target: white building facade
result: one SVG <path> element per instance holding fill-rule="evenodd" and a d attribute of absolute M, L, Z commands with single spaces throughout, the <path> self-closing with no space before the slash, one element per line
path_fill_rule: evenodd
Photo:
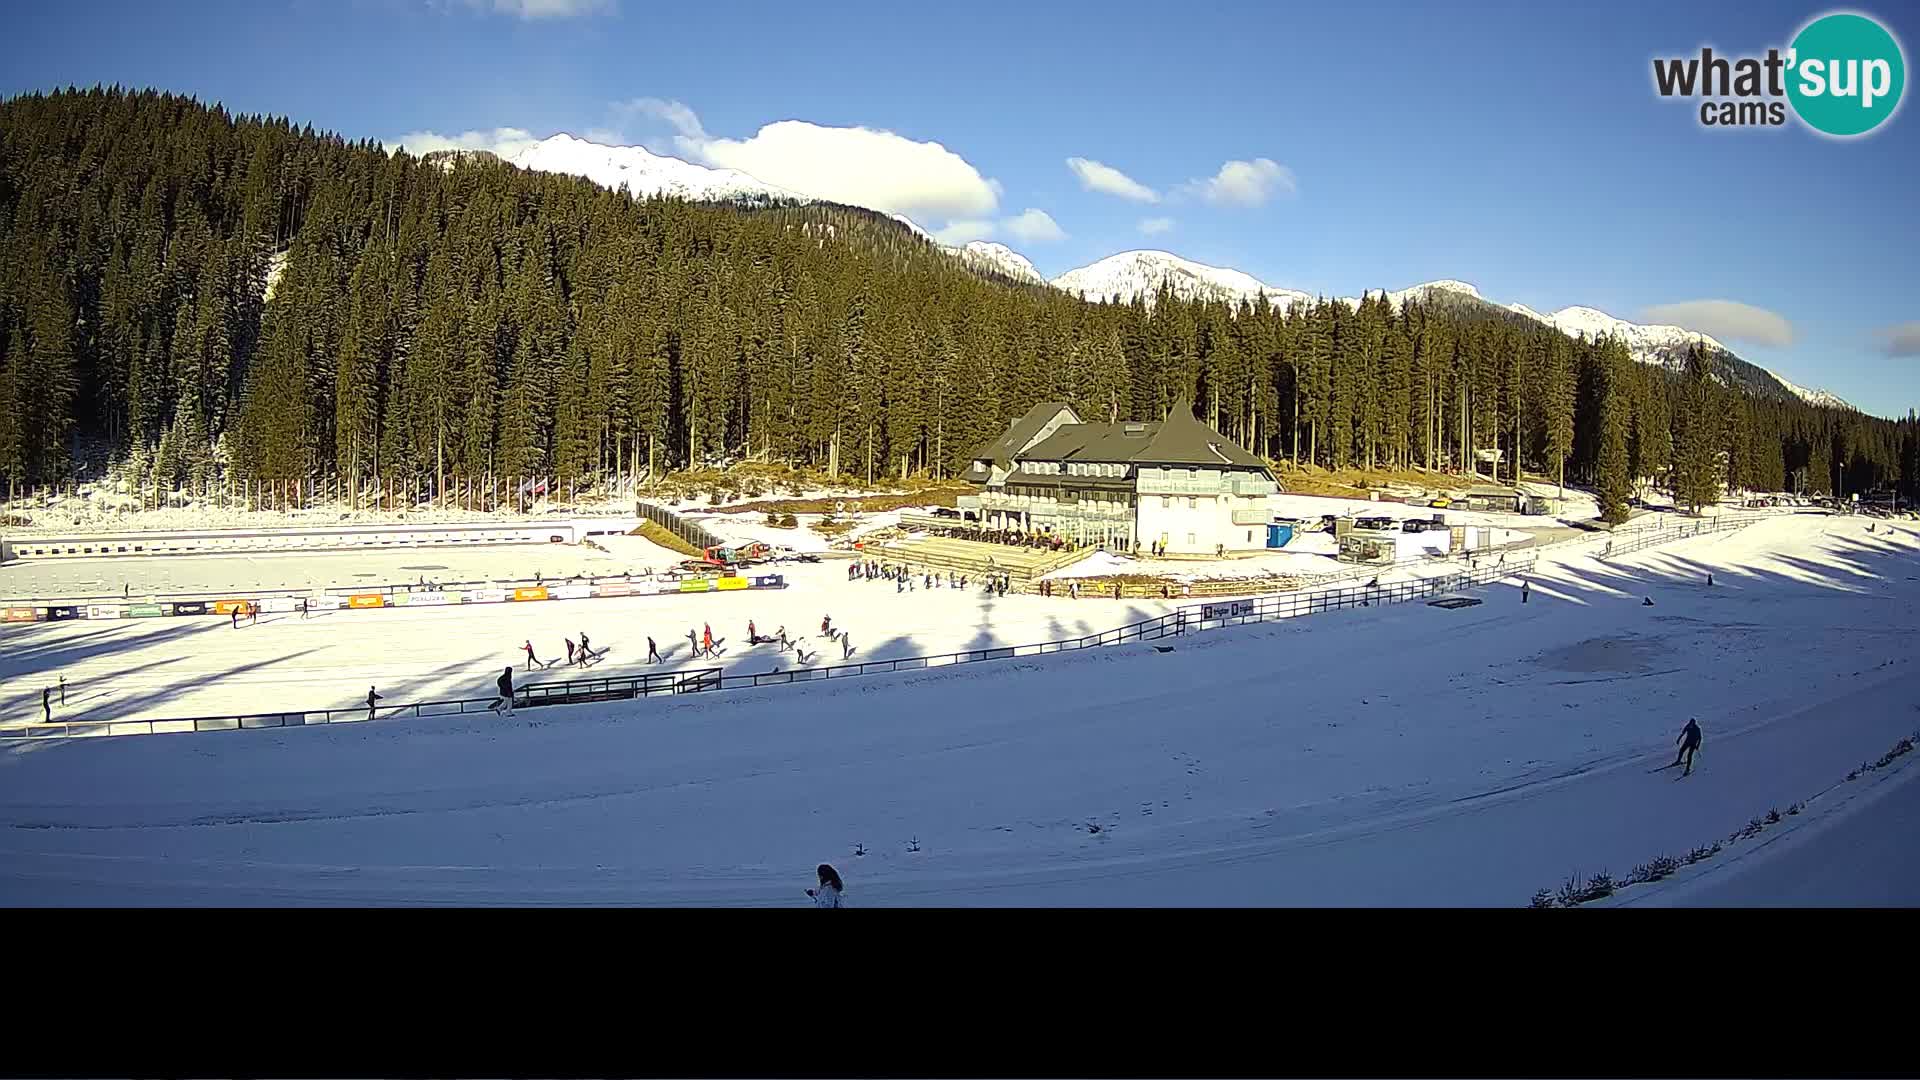
<path fill-rule="evenodd" d="M 1011 424 L 1007 433 L 978 452 L 966 477 L 980 486 L 978 495 L 961 497 L 961 508 L 977 513 L 981 528 L 1051 535 L 1116 551 L 1146 550 L 1158 543 L 1169 553 L 1203 555 L 1264 548 L 1272 513 L 1267 500 L 1280 488 L 1267 464 L 1193 417 L 1189 402 L 1182 400 L 1162 422 L 1085 423 L 1064 403 L 1044 403 Z"/>

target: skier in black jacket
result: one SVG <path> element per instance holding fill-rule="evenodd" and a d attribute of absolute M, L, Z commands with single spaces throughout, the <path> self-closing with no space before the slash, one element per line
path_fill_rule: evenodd
<path fill-rule="evenodd" d="M 505 716 L 512 716 L 514 696 L 511 673 L 513 669 L 509 666 L 503 669 L 503 673 L 496 681 L 498 696 L 496 700 L 488 706 L 489 710 L 496 711 Z"/>
<path fill-rule="evenodd" d="M 1675 765 L 1684 762 L 1683 776 L 1690 775 L 1693 756 L 1701 746 L 1702 734 L 1695 718 L 1690 718 L 1677 740 L 1680 746 L 1680 751 L 1676 758 Z"/>
<path fill-rule="evenodd" d="M 367 698 L 368 716 L 368 720 L 374 719 L 375 715 L 375 702 L 384 698 L 380 695 L 378 695 L 375 687 L 370 685 L 369 692 Z"/>

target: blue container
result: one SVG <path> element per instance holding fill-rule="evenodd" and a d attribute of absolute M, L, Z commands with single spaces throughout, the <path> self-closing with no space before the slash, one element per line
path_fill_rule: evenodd
<path fill-rule="evenodd" d="M 1269 524 L 1267 528 L 1267 540 L 1266 547 L 1271 548 L 1283 548 L 1293 537 L 1293 526 L 1280 524 Z"/>

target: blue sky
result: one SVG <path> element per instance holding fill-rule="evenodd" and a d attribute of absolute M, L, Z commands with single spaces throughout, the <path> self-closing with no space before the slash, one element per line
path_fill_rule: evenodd
<path fill-rule="evenodd" d="M 266 0 L 172 4 L 76 2 L 11 9 L 0 55 L 0 94 L 101 82 L 165 88 L 357 137 L 573 134 L 634 142 L 719 164 L 748 164 L 887 200 L 930 228 L 1006 241 L 1050 276 L 1127 248 L 1158 247 L 1283 286 L 1340 296 L 1445 277 L 1470 281 L 1489 297 L 1546 311 L 1581 303 L 1641 322 L 1669 306 L 1716 299 L 1761 310 L 1677 308 L 1750 359 L 1886 416 L 1920 405 L 1920 118 L 1910 106 L 1867 139 L 1828 141 L 1798 126 L 1733 132 L 1702 129 L 1695 105 L 1655 97 L 1650 57 L 1782 47 L 1823 6 L 1767 3 L 1452 4 L 1014 3 L 657 4 L 631 0 Z M 1906 3 L 1859 7 L 1891 27 L 1913 57 L 1920 15 Z M 1069 159 L 1101 163 L 1132 183 L 1112 179 L 1089 187 Z"/>

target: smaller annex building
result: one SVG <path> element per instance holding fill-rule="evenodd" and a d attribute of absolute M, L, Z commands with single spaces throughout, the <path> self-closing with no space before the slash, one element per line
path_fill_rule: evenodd
<path fill-rule="evenodd" d="M 1209 554 L 1265 548 L 1271 511 L 1267 499 L 1281 488 L 1266 463 L 1194 417 L 1190 400 L 1182 398 L 1163 421 L 1086 422 L 1065 402 L 1040 403 L 1012 423 L 1005 434 L 977 451 L 964 478 L 979 486 L 979 494 L 960 497 L 961 508 L 975 512 L 983 529 L 1046 534 L 1118 551 L 1146 550 L 1157 543 L 1174 554 Z"/>

